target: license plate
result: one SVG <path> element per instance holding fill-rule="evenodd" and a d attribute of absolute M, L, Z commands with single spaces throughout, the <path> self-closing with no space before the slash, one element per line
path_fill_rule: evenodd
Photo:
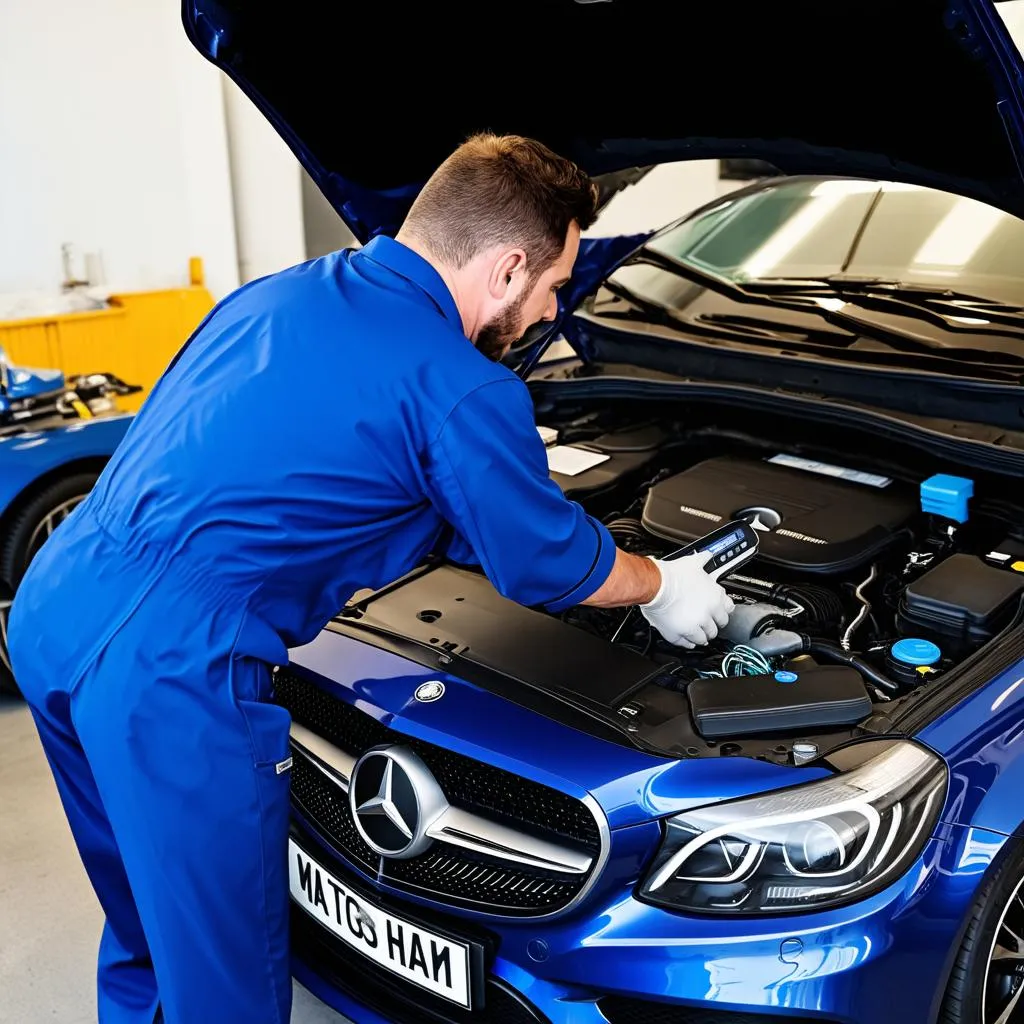
<path fill-rule="evenodd" d="M 351 948 L 402 979 L 460 1006 L 472 1010 L 471 949 L 469 945 L 435 933 L 378 907 L 328 872 L 289 837 L 289 882 L 291 899 L 302 909 Z"/>

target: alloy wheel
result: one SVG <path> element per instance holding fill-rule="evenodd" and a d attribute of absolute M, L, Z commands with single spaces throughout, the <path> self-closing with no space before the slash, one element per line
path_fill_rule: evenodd
<path fill-rule="evenodd" d="M 85 499 L 86 494 L 80 494 L 64 501 L 52 509 L 42 518 L 33 531 L 30 537 L 27 549 L 28 560 L 31 560 L 45 541 L 63 521 L 65 521 L 77 505 Z"/>
<path fill-rule="evenodd" d="M 1017 884 L 1000 917 L 991 946 L 982 994 L 983 1024 L 1024 1024 L 1024 877 Z"/>

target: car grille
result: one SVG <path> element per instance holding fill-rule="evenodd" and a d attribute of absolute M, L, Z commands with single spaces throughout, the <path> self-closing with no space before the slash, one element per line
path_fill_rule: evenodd
<path fill-rule="evenodd" d="M 330 784 L 319 770 L 311 765 L 305 757 L 300 755 L 293 758 L 291 786 L 291 797 L 310 822 L 337 848 L 347 853 L 349 858 L 369 873 L 376 875 L 379 869 L 380 858 L 365 842 L 357 830 L 350 810 L 347 794 L 338 787 Z"/>
<path fill-rule="evenodd" d="M 295 754 L 291 782 L 292 801 L 300 814 L 356 866 L 373 878 L 388 882 L 392 886 L 453 905 L 470 907 L 508 916 L 539 916 L 562 910 L 584 890 L 597 867 L 602 849 L 601 832 L 594 816 L 584 803 L 556 790 L 495 767 L 393 731 L 369 715 L 335 697 L 293 672 L 281 671 L 275 675 L 275 701 L 289 710 L 294 721 L 319 735 L 350 756 L 357 757 L 375 745 L 394 744 L 413 750 L 429 768 L 452 806 L 472 812 L 529 835 L 554 841 L 592 857 L 592 868 L 584 874 L 564 873 L 517 864 L 440 841 L 418 856 L 404 860 L 379 858 L 357 832 L 346 793 L 297 750 Z"/>
<path fill-rule="evenodd" d="M 598 1007 L 609 1024 L 774 1024 L 831 1024 L 827 1019 L 755 1014 L 696 1007 L 689 1007 L 621 997 L 607 997 L 598 1001 Z"/>
<path fill-rule="evenodd" d="M 292 947 L 300 958 L 321 977 L 350 997 L 395 1024 L 549 1024 L 548 1019 L 520 996 L 496 978 L 488 978 L 485 985 L 484 1006 L 471 1013 L 406 982 L 353 952 L 327 932 L 300 909 L 292 910 Z"/>

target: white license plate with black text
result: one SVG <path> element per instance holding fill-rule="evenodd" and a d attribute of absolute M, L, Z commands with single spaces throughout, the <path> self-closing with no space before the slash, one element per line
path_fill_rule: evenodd
<path fill-rule="evenodd" d="M 378 908 L 337 878 L 310 857 L 293 839 L 289 838 L 289 882 L 291 898 L 301 908 L 350 947 L 388 971 L 436 995 L 471 1010 L 471 958 L 469 945 L 442 936 Z"/>

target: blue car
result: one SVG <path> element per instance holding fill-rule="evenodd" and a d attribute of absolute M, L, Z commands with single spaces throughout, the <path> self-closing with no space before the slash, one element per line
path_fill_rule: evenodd
<path fill-rule="evenodd" d="M 119 413 L 114 398 L 142 390 L 108 373 L 84 374 L 68 380 L 60 370 L 17 367 L 0 348 L 0 692 L 17 693 L 7 654 L 6 621 L 13 594 L 33 557 L 48 536 L 86 496 L 130 424 L 132 416 Z"/>
<path fill-rule="evenodd" d="M 757 556 L 725 579 L 738 607 L 722 637 L 697 652 L 672 648 L 637 614 L 581 607 L 557 616 L 505 600 L 476 567 L 431 561 L 379 591 L 360 591 L 317 638 L 276 670 L 275 698 L 292 712 L 292 828 L 288 846 L 296 977 L 358 1024 L 771 1024 L 1019 1024 L 1024 1018 L 1024 402 L 1024 64 L 989 0 L 746 5 L 544 0 L 479 14 L 431 4 L 361 9 L 306 0 L 288 5 L 186 0 L 182 13 L 189 39 L 259 105 L 360 240 L 395 230 L 425 175 L 471 131 L 486 127 L 539 137 L 598 175 L 698 156 L 767 161 L 780 175 L 728 195 L 651 236 L 588 240 L 554 323 L 526 337 L 509 359 L 529 380 L 554 479 L 633 551 L 663 555 L 717 531 L 728 559 L 756 535 Z M 570 346 L 566 358 L 542 358 L 555 340 Z"/>

